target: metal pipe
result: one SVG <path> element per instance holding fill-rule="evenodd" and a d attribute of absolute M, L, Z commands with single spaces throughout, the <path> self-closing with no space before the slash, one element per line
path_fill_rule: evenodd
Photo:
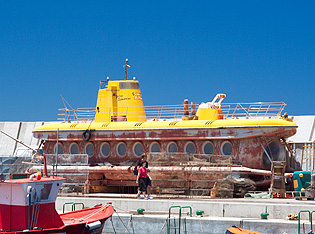
<path fill-rule="evenodd" d="M 31 194 L 29 194 L 29 202 L 28 217 L 28 229 L 31 230 L 31 221 L 30 223 L 31 219 Z"/>
<path fill-rule="evenodd" d="M 47 169 L 47 165 L 45 153 L 43 154 L 44 166 L 44 173 L 45 177 L 48 177 Z"/>
<path fill-rule="evenodd" d="M 56 150 L 56 168 L 55 169 L 56 175 L 57 177 L 57 172 L 58 158 L 59 144 L 59 127 L 57 130 L 57 137 L 56 135 L 57 140 L 57 144 L 56 147 L 57 145 Z"/>

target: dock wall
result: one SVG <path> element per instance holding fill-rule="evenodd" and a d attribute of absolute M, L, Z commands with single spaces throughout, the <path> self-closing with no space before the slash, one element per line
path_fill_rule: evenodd
<path fill-rule="evenodd" d="M 135 233 L 140 234 L 148 233 L 148 229 L 152 233 L 167 233 L 167 225 L 165 222 L 168 217 L 169 206 L 192 206 L 193 217 L 186 216 L 188 209 L 184 210 L 181 221 L 182 225 L 181 233 L 184 233 L 184 226 L 186 226 L 187 233 L 225 233 L 226 230 L 233 225 L 247 229 L 265 233 L 285 233 L 289 234 L 297 233 L 298 222 L 286 220 L 289 213 L 297 214 L 301 210 L 315 210 L 315 206 L 314 201 L 299 201 L 292 199 L 188 199 L 168 199 L 138 200 L 134 198 L 113 198 L 108 194 L 100 194 L 99 197 L 58 197 L 56 204 L 57 210 L 62 211 L 62 207 L 65 202 L 82 202 L 87 206 L 93 206 L 100 203 L 105 204 L 110 201 L 117 212 L 113 217 L 112 222 L 108 220 L 104 228 L 103 233 L 114 233 L 113 226 L 114 226 L 116 233 Z M 171 225 L 178 222 L 178 210 L 174 209 L 172 213 Z M 262 220 L 260 214 L 266 212 L 266 207 L 269 215 L 267 220 Z M 144 215 L 137 215 L 135 211 L 139 208 L 145 209 Z M 196 210 L 204 210 L 204 217 L 196 216 Z M 305 223 L 305 229 L 309 228 L 309 224 L 304 216 L 301 223 Z"/>
<path fill-rule="evenodd" d="M 0 130 L 1 130 L 15 138 L 19 139 L 20 140 L 26 144 L 34 148 L 37 148 L 41 141 L 37 139 L 32 136 L 32 130 L 36 127 L 37 127 L 47 123 L 44 122 L 0 122 Z M 8 137 L 3 134 L 0 133 L 0 157 L 9 157 L 14 156 L 19 153 L 19 149 L 24 150 L 25 150 L 25 147 Z"/>
<path fill-rule="evenodd" d="M 204 217 L 184 217 L 181 222 L 181 233 L 186 234 L 224 234 L 228 228 L 235 226 L 254 231 L 271 234 L 297 234 L 297 221 L 273 220 L 245 219 L 236 218 Z M 125 214 L 117 216 L 116 213 L 111 220 L 106 221 L 102 234 L 116 233 L 121 234 L 131 233 L 138 234 L 146 234 L 150 233 L 155 234 L 167 234 L 167 225 L 166 221 L 167 216 L 141 215 L 127 215 Z M 171 222 L 171 226 L 174 226 L 174 220 L 172 217 Z M 304 227 L 309 231 L 309 224 Z M 170 233 L 176 233 L 172 229 Z"/>

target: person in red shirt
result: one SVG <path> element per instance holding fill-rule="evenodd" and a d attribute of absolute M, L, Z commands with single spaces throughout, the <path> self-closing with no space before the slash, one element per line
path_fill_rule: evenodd
<path fill-rule="evenodd" d="M 138 170 L 140 167 L 142 163 L 142 162 L 146 162 L 145 168 L 146 166 L 147 170 L 147 177 L 145 182 L 146 186 L 146 191 L 148 200 L 149 199 L 153 199 L 153 197 L 149 194 L 151 194 L 151 190 L 152 182 L 151 184 L 152 179 L 151 178 L 148 174 L 149 171 L 150 173 L 150 170 L 148 168 L 147 156 L 144 152 L 142 155 L 142 158 L 140 159 L 135 167 L 134 172 L 135 175 L 138 175 Z"/>
<path fill-rule="evenodd" d="M 142 191 L 145 200 L 146 198 L 147 200 L 146 193 L 146 184 L 147 172 L 146 163 L 145 161 L 141 163 L 141 167 L 138 169 L 138 173 L 137 177 L 136 182 L 138 185 L 138 189 L 137 198 L 140 199 L 144 199 L 140 195 Z"/>

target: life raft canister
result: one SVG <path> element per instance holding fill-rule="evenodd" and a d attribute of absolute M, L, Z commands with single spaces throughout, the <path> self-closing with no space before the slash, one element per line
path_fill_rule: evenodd
<path fill-rule="evenodd" d="M 85 141 L 89 141 L 91 137 L 91 130 L 88 129 L 84 131 L 82 135 L 82 139 Z"/>

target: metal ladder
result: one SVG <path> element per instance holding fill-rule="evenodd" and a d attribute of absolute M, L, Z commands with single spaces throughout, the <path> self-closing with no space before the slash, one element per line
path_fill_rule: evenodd
<path fill-rule="evenodd" d="M 302 165 L 303 170 L 307 170 L 311 171 L 315 169 L 315 143 L 305 143 L 303 147 L 302 156 L 301 167 Z M 305 167 L 303 169 L 303 163 Z"/>
<path fill-rule="evenodd" d="M 281 195 L 281 197 L 285 197 L 286 190 L 285 183 L 285 175 L 284 177 L 285 172 L 286 162 L 284 161 L 273 161 L 271 167 L 271 180 L 270 191 L 272 195 L 274 192 L 282 194 Z"/>
<path fill-rule="evenodd" d="M 178 230 L 178 234 L 180 234 L 181 228 L 181 215 L 182 209 L 190 208 L 189 209 L 190 213 L 190 217 L 192 217 L 192 210 L 191 206 L 170 206 L 169 208 L 168 225 L 168 232 L 166 233 L 170 234 L 171 233 L 171 229 L 175 230 L 175 234 L 176 234 L 176 230 Z M 171 227 L 171 210 L 175 208 L 179 208 L 178 226 L 179 227 L 176 227 L 176 223 L 174 218 L 174 225 L 175 226 Z"/>
<path fill-rule="evenodd" d="M 303 210 L 301 210 L 298 214 L 298 234 L 307 234 L 314 233 L 313 230 L 312 219 L 313 221 L 313 213 L 315 213 L 315 211 Z M 305 232 L 305 230 L 302 231 L 304 232 L 300 232 L 301 224 L 300 226 L 301 217 L 301 213 L 308 213 L 308 220 L 310 223 L 310 230 L 309 232 Z M 303 222 L 303 229 L 305 229 L 304 224 Z"/>

